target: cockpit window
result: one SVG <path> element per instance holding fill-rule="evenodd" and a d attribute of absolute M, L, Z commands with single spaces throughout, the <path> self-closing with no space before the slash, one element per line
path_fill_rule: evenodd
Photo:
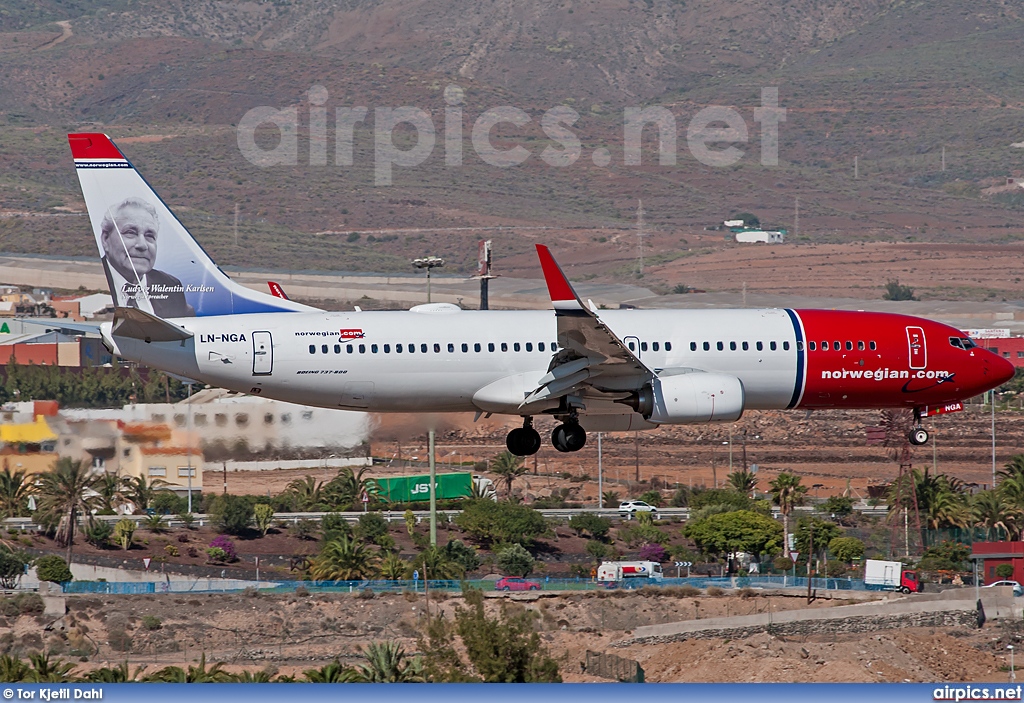
<path fill-rule="evenodd" d="M 969 338 L 949 337 L 949 343 L 954 347 L 966 350 L 974 348 L 977 346 L 973 340 Z"/>

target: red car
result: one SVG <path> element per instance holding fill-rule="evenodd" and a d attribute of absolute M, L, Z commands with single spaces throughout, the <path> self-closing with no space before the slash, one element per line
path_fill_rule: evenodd
<path fill-rule="evenodd" d="M 523 578 L 513 577 L 505 577 L 495 582 L 495 590 L 506 591 L 520 591 L 541 590 L 541 583 L 527 580 Z"/>

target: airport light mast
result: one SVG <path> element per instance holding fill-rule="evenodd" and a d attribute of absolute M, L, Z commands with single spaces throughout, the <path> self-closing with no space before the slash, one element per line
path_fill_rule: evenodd
<path fill-rule="evenodd" d="M 427 287 L 427 302 L 431 303 L 431 270 L 436 267 L 443 267 L 445 263 L 444 259 L 433 256 L 421 258 L 413 260 L 412 263 L 416 268 L 422 269 L 426 269 Z"/>

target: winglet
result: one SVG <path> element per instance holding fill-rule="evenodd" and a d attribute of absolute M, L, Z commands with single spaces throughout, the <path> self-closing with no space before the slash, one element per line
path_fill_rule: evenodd
<path fill-rule="evenodd" d="M 551 254 L 549 249 L 546 245 L 537 244 L 536 246 L 542 269 L 553 306 L 557 310 L 567 310 L 584 309 L 582 303 L 562 270 Z"/>

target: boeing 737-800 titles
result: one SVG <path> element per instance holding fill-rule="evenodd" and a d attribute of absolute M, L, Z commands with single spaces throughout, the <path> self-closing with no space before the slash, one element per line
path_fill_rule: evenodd
<path fill-rule="evenodd" d="M 550 439 L 559 452 L 577 451 L 585 445 L 587 431 L 645 430 L 664 424 L 733 422 L 747 409 L 910 408 L 916 415 L 911 441 L 922 445 L 928 437 L 920 418 L 1001 385 L 1014 375 L 1010 362 L 976 346 L 961 330 L 931 320 L 886 313 L 783 309 L 681 310 L 600 310 L 582 303 L 546 246 L 536 247 L 554 311 L 466 311 L 449 304 L 418 305 L 407 311 L 329 312 L 239 286 L 222 272 L 110 140 L 104 134 L 70 134 L 70 146 L 116 310 L 113 322 L 101 325 L 102 337 L 115 355 L 226 389 L 309 405 L 377 412 L 470 412 L 522 416 L 523 426 L 508 433 L 507 446 L 515 455 L 533 455 L 542 444 L 532 418 L 548 414 L 560 421 Z"/>

